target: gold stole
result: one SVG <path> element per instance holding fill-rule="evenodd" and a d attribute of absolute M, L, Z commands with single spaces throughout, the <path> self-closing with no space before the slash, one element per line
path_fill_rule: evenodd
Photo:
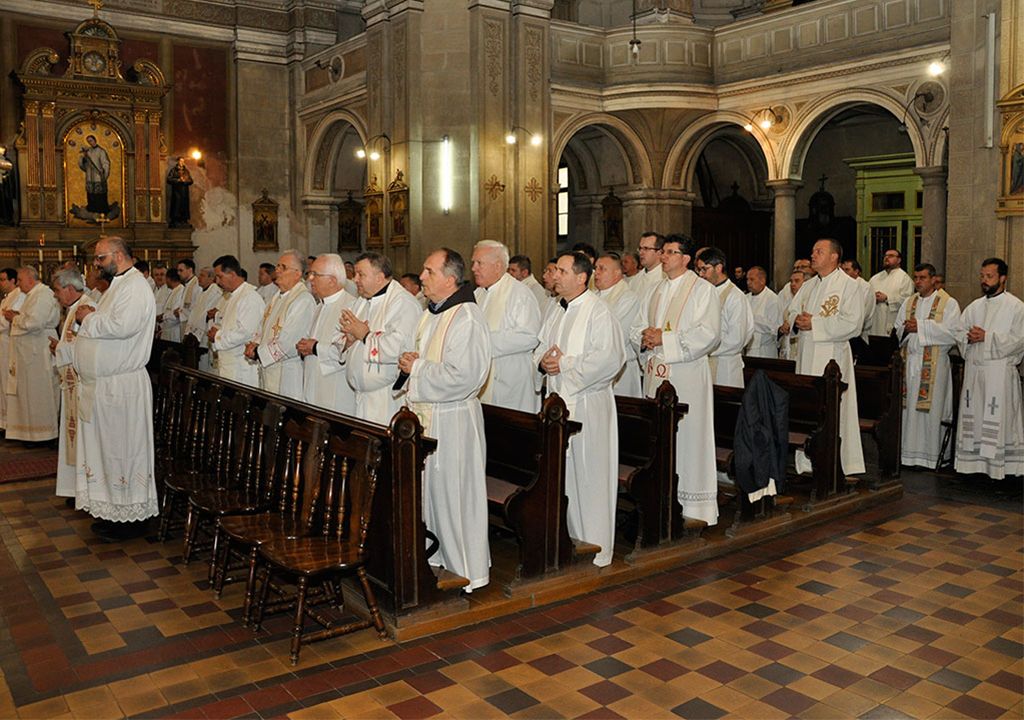
<path fill-rule="evenodd" d="M 461 309 L 461 304 L 443 314 L 426 347 L 422 352 L 423 359 L 433 363 L 441 363 L 443 358 L 444 345 L 447 333 L 453 321 Z M 411 402 L 407 404 L 420 420 L 425 435 L 430 435 L 433 412 L 433 403 Z M 417 328 L 416 337 L 416 345 L 417 353 L 421 351 L 422 338 L 430 313 L 425 311 Z"/>
<path fill-rule="evenodd" d="M 677 330 L 681 323 L 681 317 L 692 291 L 698 280 L 698 276 L 691 271 L 683 280 L 681 284 L 672 297 L 666 310 L 663 332 L 672 332 L 671 318 L 675 318 Z M 663 380 L 669 379 L 669 372 L 668 363 L 664 362 L 663 354 L 659 349 L 655 349 L 650 355 L 646 364 L 644 372 L 644 392 L 647 397 L 654 397 L 658 387 Z M 665 292 L 668 280 L 662 280 L 661 287 L 652 293 L 648 311 L 648 316 L 652 322 L 656 319 L 662 293 Z"/>
<path fill-rule="evenodd" d="M 915 409 L 921 412 L 929 412 L 931 408 L 933 382 L 935 378 L 935 371 L 939 355 L 937 346 L 925 345 L 923 349 L 919 389 Z M 936 291 L 936 298 L 929 311 L 927 319 L 938 322 L 942 321 L 943 315 L 950 296 L 942 288 Z M 916 307 L 921 295 L 915 293 L 910 299 L 907 317 L 916 317 Z M 905 373 L 902 386 L 903 404 L 905 408 L 907 393 Z M 902 354 L 905 368 L 907 357 L 907 348 L 905 344 L 902 350 Z"/>

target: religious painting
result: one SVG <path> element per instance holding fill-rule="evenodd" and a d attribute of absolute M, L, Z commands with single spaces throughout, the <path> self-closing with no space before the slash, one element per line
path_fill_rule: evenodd
<path fill-rule="evenodd" d="M 347 199 L 338 206 L 338 252 L 360 251 L 363 205 L 353 198 L 353 191 L 349 190 L 347 194 Z"/>
<path fill-rule="evenodd" d="M 253 219 L 253 252 L 272 251 L 276 253 L 279 249 L 278 240 L 278 212 L 279 204 L 268 196 L 268 191 L 263 188 L 261 197 L 252 203 Z"/>
<path fill-rule="evenodd" d="M 392 247 L 409 245 L 408 228 L 408 215 L 409 195 L 408 186 L 404 182 L 403 172 L 399 169 L 396 174 L 396 178 L 388 187 L 388 195 L 389 213 L 391 221 L 390 236 L 390 243 Z"/>
<path fill-rule="evenodd" d="M 69 227 L 85 227 L 100 224 L 126 227 L 123 208 L 125 189 L 125 154 L 123 141 L 115 129 L 101 120 L 90 119 L 78 123 L 70 128 L 63 140 L 63 168 L 66 218 Z"/>
<path fill-rule="evenodd" d="M 602 199 L 602 216 L 604 228 L 604 239 L 603 250 L 612 251 L 620 252 L 624 246 L 622 234 L 623 208 L 622 200 L 615 195 L 613 188 L 609 188 L 608 195 Z"/>
<path fill-rule="evenodd" d="M 365 210 L 367 229 L 367 248 L 383 248 L 383 192 L 377 184 L 377 177 L 373 176 L 369 184 L 364 190 Z"/>
<path fill-rule="evenodd" d="M 1002 216 L 1013 215 L 1024 216 L 1024 85 L 1020 85 L 1002 98 L 998 104 L 1002 117 L 1002 131 L 1000 141 L 1000 146 L 1002 153 L 1002 170 L 1000 186 L 1000 196 L 997 200 L 997 215 Z"/>

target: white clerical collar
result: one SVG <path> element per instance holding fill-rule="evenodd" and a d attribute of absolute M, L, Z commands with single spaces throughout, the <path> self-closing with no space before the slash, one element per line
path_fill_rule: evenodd
<path fill-rule="evenodd" d="M 582 300 L 588 293 L 586 289 L 574 298 L 568 301 L 563 298 L 559 300 L 560 305 L 567 311 L 570 307 L 578 305 Z"/>
<path fill-rule="evenodd" d="M 822 280 L 820 281 L 824 282 L 829 278 L 833 276 L 833 274 L 839 269 L 838 267 L 826 275 L 816 275 Z"/>
<path fill-rule="evenodd" d="M 325 305 L 334 302 L 339 299 L 342 294 L 347 291 L 340 290 L 329 296 L 321 301 Z"/>
<path fill-rule="evenodd" d="M 248 283 L 244 282 L 238 285 L 231 293 L 233 295 L 244 288 Z"/>

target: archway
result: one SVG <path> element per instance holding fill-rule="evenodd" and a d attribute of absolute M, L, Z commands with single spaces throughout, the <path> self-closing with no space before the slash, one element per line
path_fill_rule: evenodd
<path fill-rule="evenodd" d="M 368 165 L 372 159 L 357 157 L 357 151 L 363 148 L 366 140 L 366 132 L 359 118 L 346 111 L 337 111 L 325 117 L 314 130 L 307 157 L 303 202 L 306 214 L 310 253 L 337 252 L 350 257 L 366 248 L 366 231 L 363 212 L 364 191 L 368 183 Z"/>

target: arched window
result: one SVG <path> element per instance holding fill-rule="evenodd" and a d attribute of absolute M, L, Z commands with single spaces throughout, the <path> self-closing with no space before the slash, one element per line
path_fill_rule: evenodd
<path fill-rule="evenodd" d="M 557 218 L 557 230 L 558 240 L 560 243 L 564 242 L 568 239 L 569 231 L 569 210 L 570 206 L 569 183 L 569 170 L 567 165 L 564 161 L 559 164 L 558 173 Z"/>

